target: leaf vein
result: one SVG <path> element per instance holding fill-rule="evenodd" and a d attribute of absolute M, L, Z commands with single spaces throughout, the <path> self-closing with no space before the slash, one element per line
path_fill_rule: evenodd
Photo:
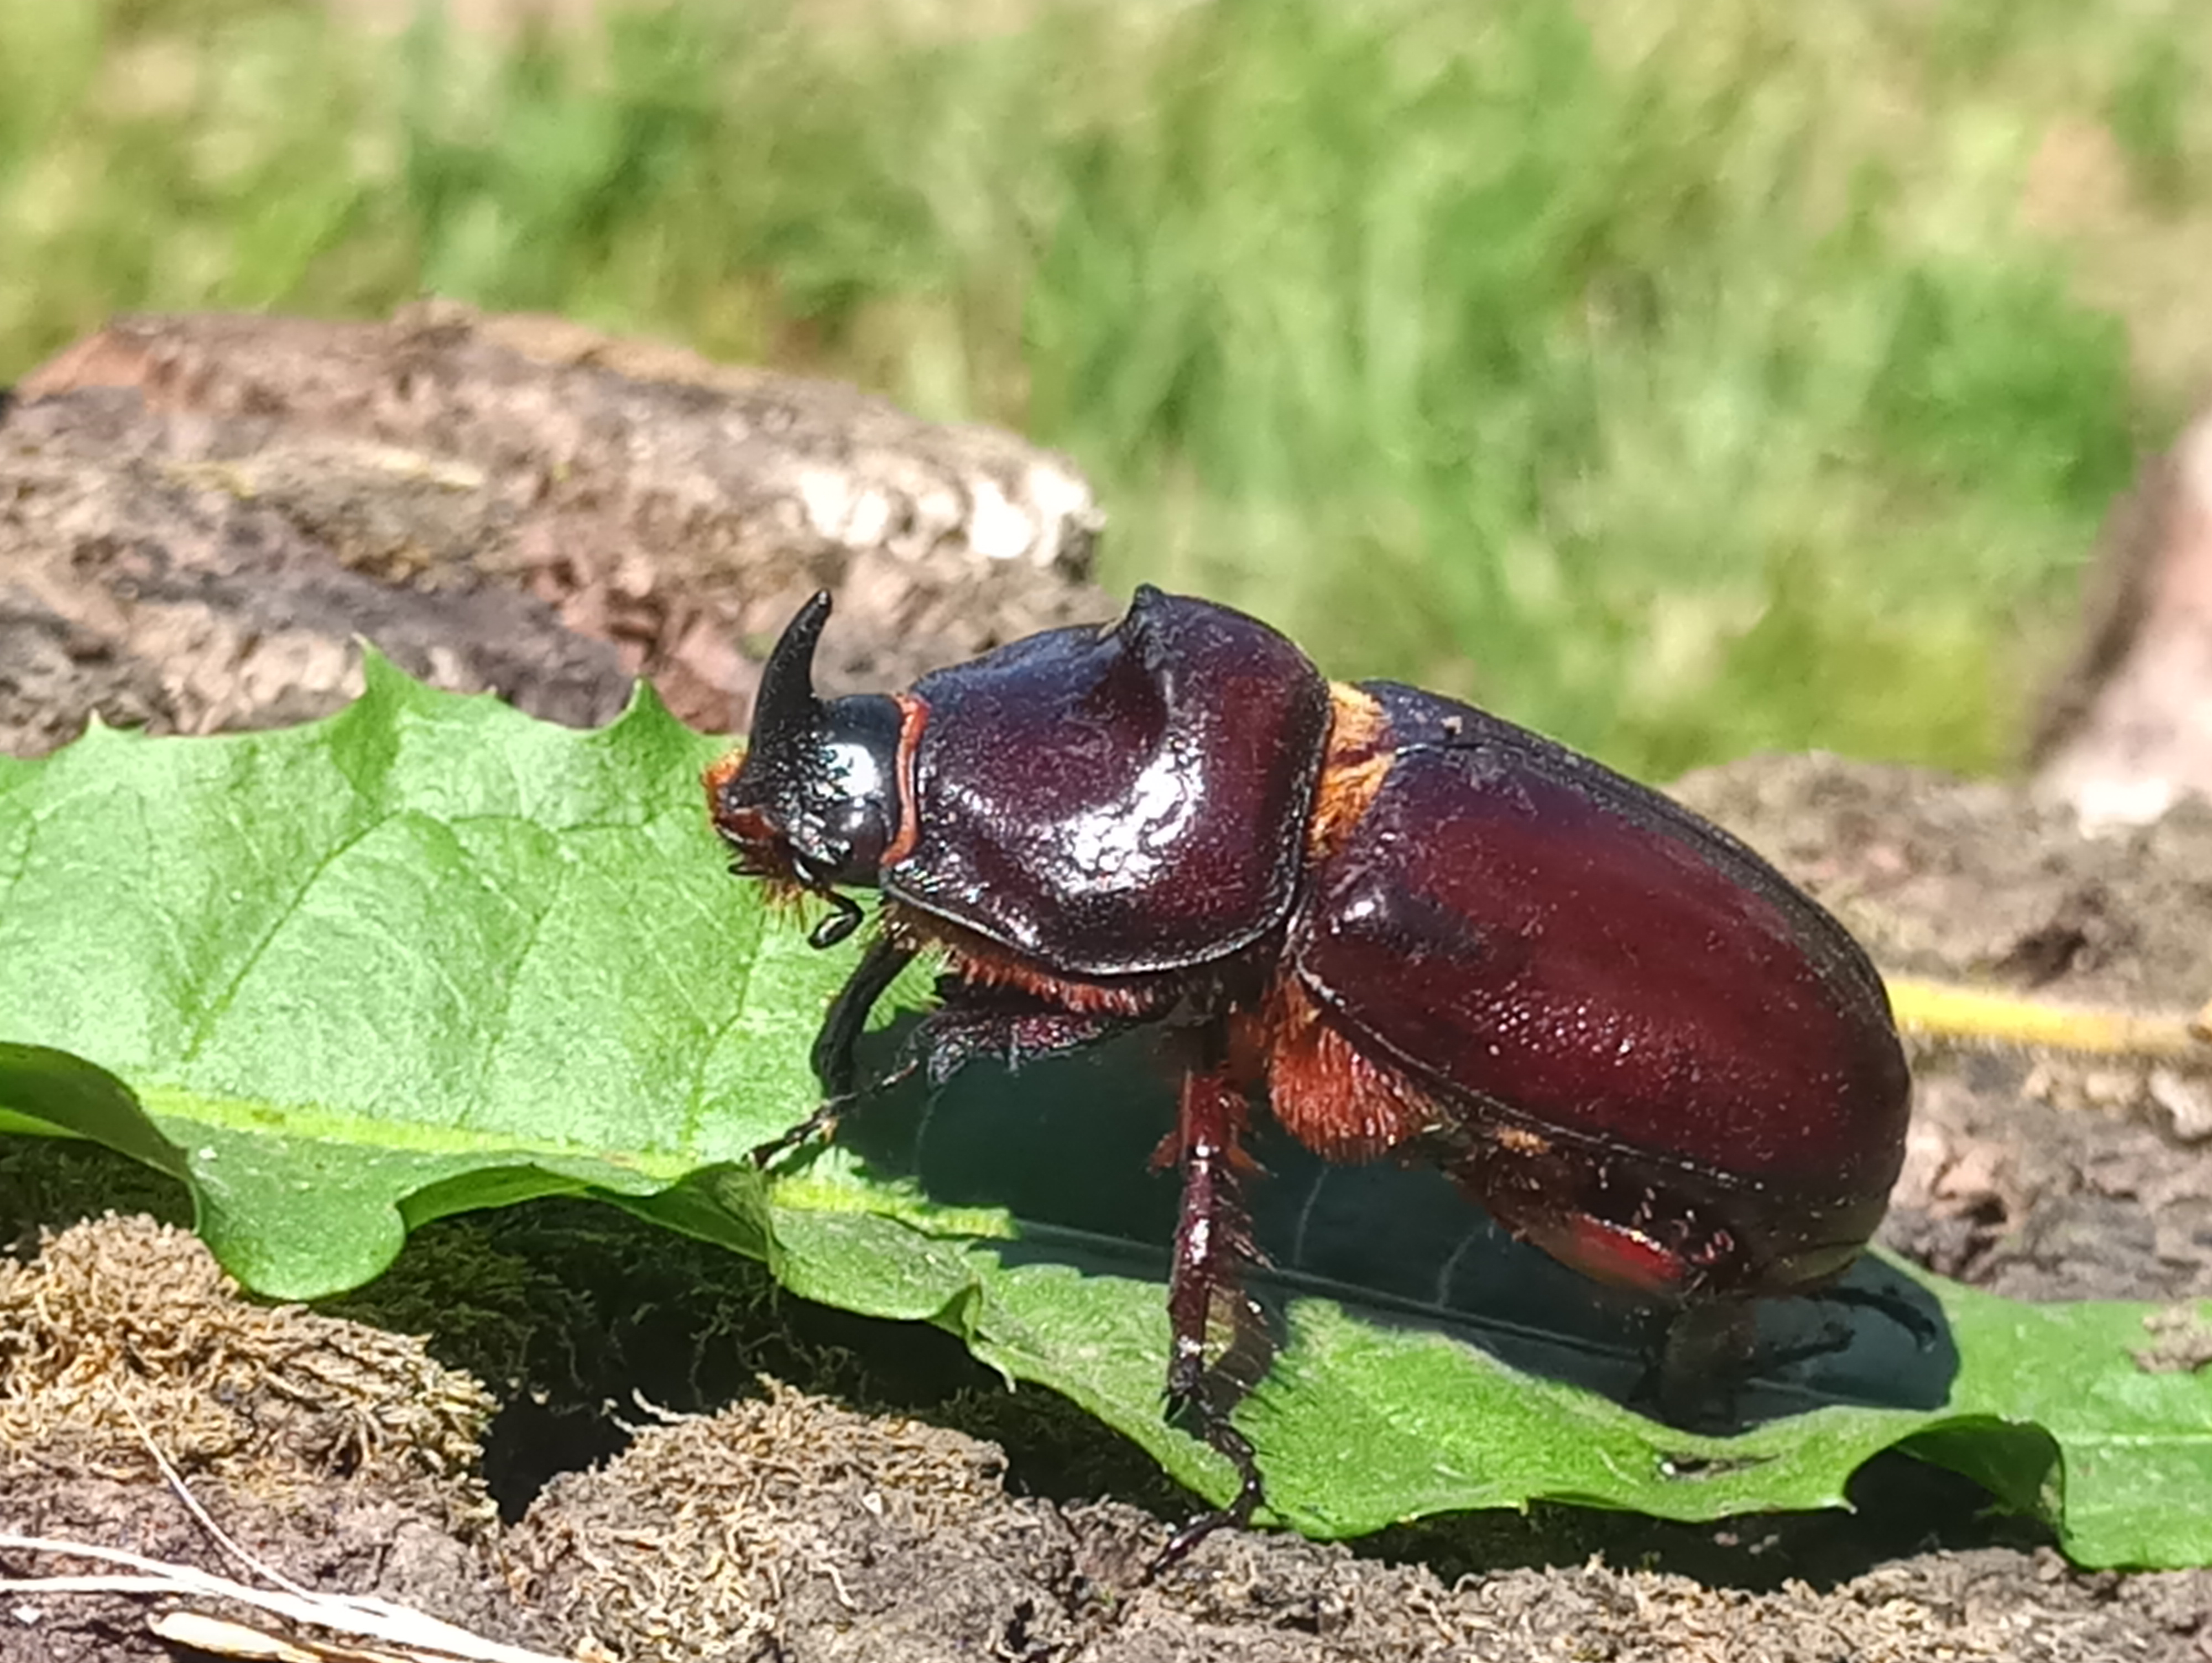
<path fill-rule="evenodd" d="M 206 1002 L 179 1059 L 186 1065 L 197 1059 L 223 1017 L 228 1014 L 246 982 L 285 927 L 298 913 L 316 884 L 337 862 L 388 821 L 389 816 L 380 816 L 339 841 L 316 862 L 257 940 L 220 992 Z"/>
<path fill-rule="evenodd" d="M 498 987 L 495 1005 L 485 1014 L 479 1033 L 481 1055 L 475 1096 L 478 1104 L 489 1102 L 491 1080 L 511 1032 L 514 998 L 523 968 L 527 965 L 542 937 L 544 922 L 558 901 L 557 889 L 538 907 L 526 907 L 516 901 L 502 888 L 489 886 L 495 895 L 526 920 L 526 933 L 506 968 L 506 973 L 496 978 Z"/>
<path fill-rule="evenodd" d="M 696 1148 L 706 1113 L 705 1093 L 707 1072 L 722 1042 L 744 1016 L 749 1004 L 751 983 L 766 933 L 765 921 L 757 913 L 751 950 L 745 954 L 725 1017 L 714 1024 L 701 1047 L 694 1067 L 678 1147 L 690 1150 Z"/>

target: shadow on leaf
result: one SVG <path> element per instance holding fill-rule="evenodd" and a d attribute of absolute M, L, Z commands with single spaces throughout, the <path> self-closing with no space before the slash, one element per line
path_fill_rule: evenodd
<path fill-rule="evenodd" d="M 1252 1148 L 1265 1171 L 1248 1187 L 1256 1241 L 1269 1263 L 1249 1284 L 1279 1328 L 1288 1300 L 1322 1297 L 1373 1323 L 1451 1336 L 1519 1370 L 1574 1384 L 1649 1414 L 1668 1324 L 1669 1308 L 1595 1284 L 1510 1237 L 1435 1169 L 1330 1165 L 1263 1120 Z M 1165 1284 L 1178 1193 L 1173 1174 L 1153 1168 L 1153 1151 L 1173 1123 L 1174 1095 L 1141 1039 L 1009 1071 L 977 1064 L 933 1094 L 913 1083 L 872 1100 L 844 1121 L 839 1138 L 881 1176 L 911 1180 L 939 1205 L 1004 1209 L 1018 1222 L 1018 1238 L 994 1247 L 1008 1265 L 1041 1261 Z M 1960 1358 L 1937 1300 L 1904 1272 L 1869 1254 L 1828 1295 L 1759 1302 L 1755 1337 L 1713 1334 L 1682 1363 L 1698 1372 L 1692 1394 L 1662 1389 L 1668 1419 L 1704 1432 L 1731 1432 L 1828 1404 L 1930 1411 L 1945 1403 Z"/>

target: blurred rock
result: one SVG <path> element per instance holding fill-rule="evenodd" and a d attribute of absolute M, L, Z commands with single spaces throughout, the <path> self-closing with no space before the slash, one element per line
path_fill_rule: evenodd
<path fill-rule="evenodd" d="M 2147 823 L 2185 796 L 2212 797 L 2212 412 L 2185 431 L 2170 452 L 2148 464 L 2132 494 L 2116 508 L 2084 590 L 2084 631 L 2075 659 L 2045 700 L 2030 753 L 2040 792 L 2071 804 L 2087 823 Z"/>

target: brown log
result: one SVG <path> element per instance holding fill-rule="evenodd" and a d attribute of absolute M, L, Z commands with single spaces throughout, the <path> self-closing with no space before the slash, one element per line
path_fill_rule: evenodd
<path fill-rule="evenodd" d="M 381 325 L 210 314 L 121 320 L 35 370 L 0 407 L 0 750 L 37 754 L 69 737 L 93 709 L 108 719 L 187 733 L 301 719 L 331 710 L 359 689 L 359 637 L 434 683 L 498 693 L 533 713 L 576 725 L 605 721 L 642 673 L 688 721 L 726 731 L 745 719 L 760 652 L 806 592 L 832 586 L 841 607 L 820 667 L 825 691 L 889 686 L 1042 627 L 1110 616 L 1111 603 L 1085 581 L 1103 517 L 1074 464 L 995 428 L 929 424 L 848 386 L 709 362 L 680 349 L 603 337 L 555 319 L 486 316 L 431 302 Z"/>

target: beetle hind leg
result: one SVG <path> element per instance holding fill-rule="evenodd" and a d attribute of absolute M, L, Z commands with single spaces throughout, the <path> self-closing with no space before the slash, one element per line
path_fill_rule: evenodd
<path fill-rule="evenodd" d="M 1181 1165 L 1182 1190 L 1170 1278 L 1170 1313 L 1173 1339 L 1165 1392 L 1170 1417 L 1188 1417 L 1204 1441 L 1230 1461 L 1239 1478 L 1237 1492 L 1226 1506 L 1200 1514 L 1175 1533 L 1151 1569 L 1154 1575 L 1183 1558 L 1211 1533 L 1225 1526 L 1245 1526 L 1265 1496 L 1253 1445 L 1231 1423 L 1231 1412 L 1248 1386 L 1233 1363 L 1263 1363 L 1272 1344 L 1257 1307 L 1242 1291 L 1243 1269 L 1260 1261 L 1242 1195 L 1242 1180 L 1256 1168 L 1242 1144 L 1249 1113 L 1244 1090 L 1231 1069 L 1208 1054 L 1183 1077 L 1176 1131 L 1160 1153 Z M 1210 1356 L 1208 1342 L 1218 1325 L 1226 1325 L 1230 1335 L 1219 1357 Z M 1205 1044 L 1218 1050 L 1218 1035 L 1208 1035 Z"/>

